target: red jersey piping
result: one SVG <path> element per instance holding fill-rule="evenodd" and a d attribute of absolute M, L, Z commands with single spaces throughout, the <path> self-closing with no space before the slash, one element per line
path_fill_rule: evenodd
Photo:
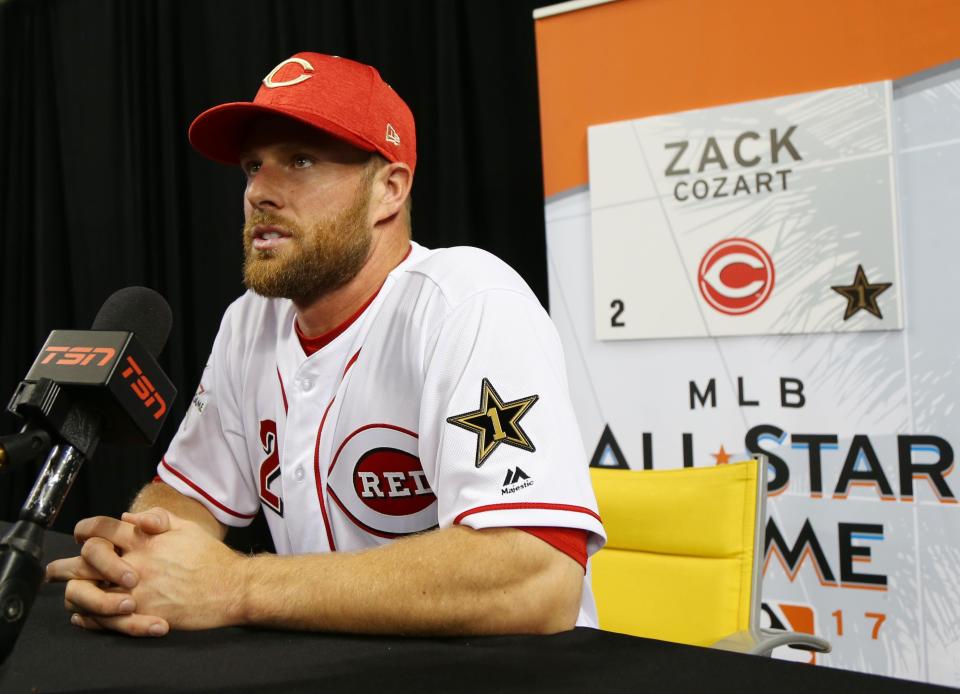
<path fill-rule="evenodd" d="M 315 447 L 315 480 L 318 498 L 327 538 L 331 551 L 336 551 L 328 516 L 325 505 L 324 496 L 323 484 L 321 480 L 319 460 L 319 451 L 322 432 L 329 411 L 335 400 L 335 395 L 325 410 L 318 430 Z"/>
<path fill-rule="evenodd" d="M 322 432 L 329 412 L 336 399 L 336 395 L 334 395 L 324 412 L 317 434 L 315 446 L 314 461 L 315 482 L 317 493 L 329 546 L 332 552 L 336 550 L 324 499 L 324 486 L 321 477 L 319 454 Z M 341 382 L 358 358 L 361 350 L 359 350 L 348 360 L 341 378 Z"/>
<path fill-rule="evenodd" d="M 198 493 L 215 506 L 224 512 L 235 517 L 243 519 L 251 519 L 255 518 L 257 514 L 245 514 L 232 510 L 218 501 L 199 486 L 183 474 L 169 465 L 163 457 L 161 464 L 162 466 Z"/>
<path fill-rule="evenodd" d="M 468 510 L 461 513 L 454 519 L 453 524 L 459 524 L 466 516 L 489 511 L 529 509 L 554 510 L 576 512 L 583 513 L 595 518 L 598 522 L 602 522 L 599 515 L 595 512 L 587 508 L 573 505 L 549 503 L 534 503 L 520 502 L 518 503 L 506 503 L 485 505 Z"/>
<path fill-rule="evenodd" d="M 277 374 L 279 382 L 285 414 L 287 413 L 288 409 L 288 403 L 282 378 L 278 365 L 277 368 Z"/>

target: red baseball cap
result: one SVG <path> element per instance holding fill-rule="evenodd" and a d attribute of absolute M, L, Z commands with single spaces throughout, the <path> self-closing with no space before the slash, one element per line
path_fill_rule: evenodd
<path fill-rule="evenodd" d="M 253 101 L 222 104 L 204 111 L 190 125 L 188 136 L 193 147 L 206 157 L 225 164 L 238 165 L 240 143 L 252 121 L 263 114 L 276 114 L 291 118 L 324 131 L 364 151 L 377 152 L 390 161 L 406 163 L 413 172 L 416 164 L 416 142 L 414 118 L 408 106 L 381 77 L 375 68 L 348 59 L 302 51 L 281 62 L 266 75 Z"/>

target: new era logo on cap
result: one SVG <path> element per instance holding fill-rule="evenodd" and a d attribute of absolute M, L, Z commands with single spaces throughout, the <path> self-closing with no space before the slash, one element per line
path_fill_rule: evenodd
<path fill-rule="evenodd" d="M 391 124 L 387 122 L 386 129 L 386 133 L 385 140 L 397 146 L 401 145 L 400 144 L 400 138 L 398 134 Z"/>

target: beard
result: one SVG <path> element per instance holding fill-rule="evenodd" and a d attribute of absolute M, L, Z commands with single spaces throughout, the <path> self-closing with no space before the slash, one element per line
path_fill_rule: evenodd
<path fill-rule="evenodd" d="M 245 223 L 243 231 L 244 247 L 244 285 L 259 295 L 270 298 L 287 298 L 299 303 L 309 303 L 319 297 L 344 285 L 356 275 L 366 262 L 372 242 L 372 230 L 366 218 L 371 191 L 370 179 L 365 177 L 347 208 L 332 216 L 318 220 L 306 229 L 280 215 L 256 209 Z M 252 247 L 255 226 L 262 224 L 276 226 L 285 230 L 292 236 L 280 249 L 257 250 Z"/>

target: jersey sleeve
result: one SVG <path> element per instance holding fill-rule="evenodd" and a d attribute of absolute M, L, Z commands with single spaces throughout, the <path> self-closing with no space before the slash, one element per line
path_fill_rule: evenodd
<path fill-rule="evenodd" d="M 229 309 L 214 344 L 210 357 L 201 377 L 201 381 L 176 434 L 158 467 L 158 476 L 177 491 L 202 503 L 222 523 L 232 526 L 247 526 L 259 511 L 259 501 L 249 465 L 245 465 L 246 453 L 235 385 L 240 379 L 230 377 L 228 353 L 230 338 Z"/>
<path fill-rule="evenodd" d="M 531 526 L 581 529 L 589 532 L 588 551 L 592 555 L 606 540 L 590 482 L 586 456 L 567 386 L 565 367 L 559 337 L 547 314 L 532 295 L 509 289 L 490 289 L 477 294 L 453 309 L 443 322 L 425 357 L 425 382 L 420 415 L 421 455 L 433 472 L 440 527 L 461 524 L 476 528 Z"/>

